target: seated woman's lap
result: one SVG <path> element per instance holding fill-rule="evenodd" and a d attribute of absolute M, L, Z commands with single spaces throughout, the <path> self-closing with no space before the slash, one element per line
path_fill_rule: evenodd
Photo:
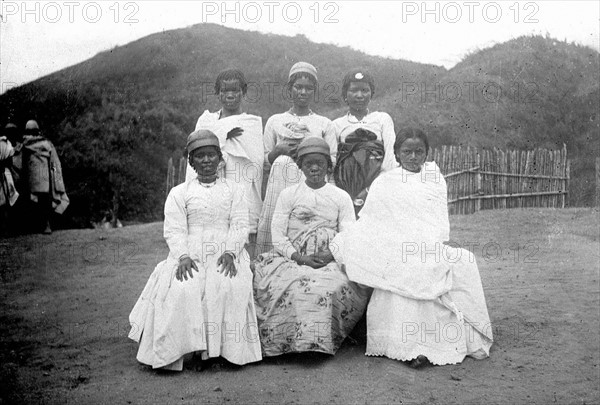
<path fill-rule="evenodd" d="M 214 265 L 202 267 L 198 262 L 198 271 L 193 270 L 192 276 L 187 275 L 189 279 L 182 281 L 177 280 L 174 275 L 176 267 L 164 265 L 160 270 L 162 274 L 160 276 L 162 282 L 168 282 L 168 295 L 175 296 L 181 296 L 182 299 L 189 295 L 200 295 L 204 300 L 206 292 L 215 293 L 219 296 L 235 296 L 239 294 L 246 294 L 250 292 L 252 288 L 252 274 L 247 263 L 242 261 L 236 264 L 238 272 L 234 277 L 225 276 L 220 273 L 215 258 Z"/>

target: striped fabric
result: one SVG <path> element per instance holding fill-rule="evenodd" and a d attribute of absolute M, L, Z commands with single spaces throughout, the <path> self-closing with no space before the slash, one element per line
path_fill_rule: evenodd
<path fill-rule="evenodd" d="M 261 254 L 270 251 L 273 247 L 271 237 L 271 226 L 273 215 L 280 192 L 287 187 L 297 184 L 305 180 L 304 175 L 292 159 L 287 156 L 279 156 L 274 162 L 271 167 L 266 193 L 264 198 L 260 217 L 258 227 L 256 247 L 256 254 Z"/>

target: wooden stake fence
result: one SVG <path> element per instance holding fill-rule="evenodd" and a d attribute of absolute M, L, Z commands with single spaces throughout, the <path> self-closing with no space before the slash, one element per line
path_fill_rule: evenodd
<path fill-rule="evenodd" d="M 566 145 L 562 150 L 554 150 L 539 149 L 524 151 L 493 149 L 478 149 L 471 147 L 445 145 L 432 151 L 430 155 L 440 168 L 447 182 L 449 213 L 454 214 L 468 214 L 484 209 L 526 208 L 530 207 L 563 208 L 568 205 L 568 193 L 570 173 L 570 163 L 567 159 Z M 185 180 L 186 158 L 181 158 L 175 167 L 172 159 L 169 159 L 167 177 L 167 194 L 171 188 Z M 600 194 L 600 179 L 596 190 Z"/>
<path fill-rule="evenodd" d="M 557 151 L 542 149 L 523 151 L 492 149 L 494 150 L 480 150 L 475 148 L 458 146 L 443 146 L 433 151 L 433 158 L 439 166 L 447 181 L 449 210 L 451 214 L 468 214 L 483 209 L 499 209 L 523 207 L 540 207 L 563 208 L 568 204 L 569 163 L 565 145 L 562 150 Z"/>
<path fill-rule="evenodd" d="M 185 180 L 187 164 L 187 158 L 181 157 L 178 162 L 176 167 L 174 164 L 172 158 L 169 158 L 168 163 L 167 177 L 166 186 L 166 196 L 172 188 L 173 187 L 184 182 Z"/>

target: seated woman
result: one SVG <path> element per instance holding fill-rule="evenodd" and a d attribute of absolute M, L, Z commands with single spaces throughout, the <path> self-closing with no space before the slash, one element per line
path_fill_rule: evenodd
<path fill-rule="evenodd" d="M 306 177 L 305 182 L 285 188 L 279 195 L 272 222 L 273 251 L 260 255 L 255 267 L 254 286 L 263 356 L 274 356 L 289 352 L 313 351 L 334 354 L 363 314 L 370 290 L 353 284 L 333 258 L 329 243 L 336 233 L 356 221 L 350 196 L 342 190 L 326 182 L 326 176 L 332 165 L 329 146 L 322 138 L 311 137 L 304 140 L 298 147 L 297 163 Z"/>
<path fill-rule="evenodd" d="M 220 356 L 232 363 L 240 365 L 261 360 L 260 346 L 256 325 L 256 315 L 252 292 L 252 274 L 247 260 L 242 257 L 243 248 L 248 236 L 248 211 L 241 186 L 230 180 L 217 177 L 217 169 L 222 157 L 218 138 L 209 130 L 198 130 L 189 135 L 186 148 L 191 165 L 199 176 L 177 186 L 170 191 L 165 204 L 164 235 L 170 250 L 168 258 L 157 265 L 129 317 L 132 328 L 128 337 L 140 343 L 136 359 L 155 368 L 181 371 L 183 367 L 183 355 L 200 351 L 202 360 Z"/>
<path fill-rule="evenodd" d="M 369 187 L 375 178 L 383 171 L 390 170 L 398 166 L 394 158 L 393 147 L 395 140 L 394 124 L 392 118 L 386 112 L 370 111 L 368 107 L 375 92 L 375 83 L 373 77 L 367 72 L 361 69 L 354 69 L 344 76 L 342 84 L 342 96 L 348 107 L 348 113 L 333 121 L 336 128 L 338 145 L 338 152 L 334 174 L 335 184 L 349 193 L 355 205 L 355 209 L 358 214 L 366 198 Z"/>
<path fill-rule="evenodd" d="M 460 363 L 467 355 L 480 359 L 488 356 L 493 341 L 492 331 L 479 272 L 471 252 L 448 245 L 449 226 L 446 183 L 435 162 L 425 162 L 429 145 L 427 138 L 421 130 L 407 129 L 399 132 L 394 148 L 396 157 L 401 167 L 382 174 L 372 184 L 368 199 L 355 226 L 337 235 L 333 242 L 338 249 L 334 253 L 337 260 L 344 263 L 349 279 L 374 288 L 367 312 L 367 355 L 382 356 L 409 362 L 416 368 L 430 362 L 437 365 Z"/>

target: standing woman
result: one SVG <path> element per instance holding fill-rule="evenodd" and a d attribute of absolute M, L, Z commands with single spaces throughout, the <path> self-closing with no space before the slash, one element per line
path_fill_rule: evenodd
<path fill-rule="evenodd" d="M 253 258 L 259 217 L 262 205 L 261 192 L 264 157 L 262 125 L 262 117 L 243 112 L 242 105 L 242 100 L 247 90 L 247 82 L 243 73 L 236 69 L 228 69 L 219 73 L 216 79 L 214 89 L 221 104 L 221 109 L 213 112 L 206 110 L 198 119 L 195 130 L 207 129 L 213 132 L 218 138 L 221 146 L 224 159 L 224 166 L 221 171 L 221 175 L 241 185 L 249 211 L 249 255 Z M 188 163 L 186 174 L 186 181 L 196 177 L 196 173 Z"/>
<path fill-rule="evenodd" d="M 289 75 L 287 86 L 288 93 L 293 103 L 292 107 L 286 112 L 274 115 L 267 121 L 264 134 L 265 169 L 270 169 L 266 192 L 259 221 L 257 239 L 257 253 L 264 253 L 272 249 L 271 232 L 271 223 L 278 196 L 283 189 L 301 182 L 303 175 L 293 159 L 299 144 L 304 138 L 317 137 L 324 139 L 329 147 L 332 160 L 334 163 L 337 152 L 336 132 L 332 122 L 327 118 L 314 113 L 310 108 L 317 86 L 317 72 L 314 66 L 305 62 L 298 62 L 292 66 Z"/>
<path fill-rule="evenodd" d="M 361 209 L 368 192 L 368 188 L 380 172 L 389 170 L 397 166 L 394 156 L 393 147 L 395 140 L 394 124 L 390 115 L 384 112 L 370 111 L 368 107 L 376 89 L 373 77 L 367 72 L 356 68 L 345 75 L 342 85 L 342 96 L 349 108 L 348 112 L 343 116 L 333 121 L 337 131 L 338 151 L 337 163 L 334 173 L 336 185 L 349 193 L 354 202 L 356 213 Z"/>

